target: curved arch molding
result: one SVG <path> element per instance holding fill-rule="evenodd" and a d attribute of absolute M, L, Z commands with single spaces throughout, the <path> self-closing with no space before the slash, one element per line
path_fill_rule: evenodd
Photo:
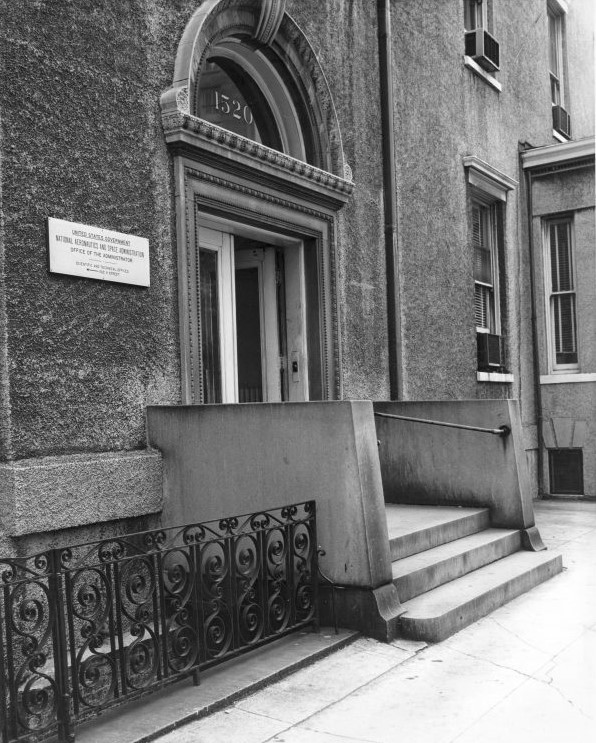
<path fill-rule="evenodd" d="M 341 182 L 327 179 L 334 189 L 349 195 L 352 190 L 349 167 L 345 167 L 339 124 L 332 96 L 325 76 L 314 50 L 302 30 L 285 11 L 285 0 L 205 0 L 189 20 L 179 45 L 175 63 L 173 85 L 161 95 L 162 121 L 167 141 L 171 143 L 171 132 L 201 120 L 190 113 L 195 110 L 193 98 L 200 69 L 212 48 L 229 36 L 240 34 L 252 38 L 256 43 L 268 46 L 282 62 L 302 97 L 312 123 L 311 132 L 315 139 L 316 167 L 307 165 L 302 172 L 308 176 L 311 170 L 321 170 L 336 177 Z M 212 125 L 221 144 L 236 149 L 243 138 Z M 261 159 L 266 157 L 262 151 L 268 147 L 252 147 L 252 154 Z M 292 169 L 288 157 L 279 152 L 278 162 Z M 194 123 L 195 131 L 200 128 Z"/>

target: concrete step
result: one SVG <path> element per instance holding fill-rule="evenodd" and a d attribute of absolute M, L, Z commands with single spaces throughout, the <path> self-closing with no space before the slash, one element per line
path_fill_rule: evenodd
<path fill-rule="evenodd" d="M 105 711 L 101 716 L 77 727 L 76 732 L 77 743 L 147 743 L 187 723 L 210 714 L 348 645 L 359 637 L 359 633 L 341 628 L 337 635 L 331 628 L 321 628 L 320 632 L 301 631 L 288 635 L 260 648 L 202 672 L 200 676 L 201 686 L 193 686 L 190 679 L 173 684 L 164 689 Z M 233 741 L 243 740 L 240 731 Z"/>
<path fill-rule="evenodd" d="M 407 601 L 403 605 L 405 612 L 400 618 L 400 631 L 405 637 L 432 642 L 439 642 L 561 571 L 562 567 L 562 558 L 560 554 L 545 551 L 539 552 L 519 551 Z"/>
<path fill-rule="evenodd" d="M 521 533 L 517 530 L 488 528 L 482 531 L 401 559 L 392 564 L 393 580 L 402 603 L 412 598 L 489 564 L 521 549 Z"/>
<path fill-rule="evenodd" d="M 386 511 L 392 561 L 403 558 L 480 531 L 490 526 L 489 510 L 482 508 L 469 508 L 454 506 L 424 506 L 386 503 Z"/>

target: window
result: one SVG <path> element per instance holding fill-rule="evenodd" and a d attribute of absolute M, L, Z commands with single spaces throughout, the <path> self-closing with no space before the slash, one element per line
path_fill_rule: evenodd
<path fill-rule="evenodd" d="M 552 494 L 573 494 L 580 495 L 584 493 L 583 476 L 583 449 L 548 449 L 549 461 L 550 489 Z"/>
<path fill-rule="evenodd" d="M 505 351 L 503 334 L 504 300 L 504 224 L 507 193 L 516 185 L 516 181 L 475 156 L 466 156 L 463 160 L 467 173 L 470 195 L 470 243 L 473 256 L 474 316 L 477 339 L 478 372 L 501 373 L 505 371 Z"/>
<path fill-rule="evenodd" d="M 201 117 L 224 128 L 278 150 L 283 150 L 280 136 L 271 110 L 260 90 L 248 74 L 236 63 L 223 57 L 209 57 L 202 73 L 199 91 L 198 112 Z"/>
<path fill-rule="evenodd" d="M 555 370 L 566 370 L 578 368 L 576 299 L 573 258 L 572 221 L 569 217 L 545 222 L 545 263 L 546 291 L 548 302 L 547 314 L 549 329 L 549 342 L 551 366 Z"/>
<path fill-rule="evenodd" d="M 464 0 L 465 53 L 467 60 L 472 60 L 485 71 L 491 73 L 499 69 L 499 44 L 493 36 L 493 13 L 492 0 Z"/>
<path fill-rule="evenodd" d="M 472 31 L 478 28 L 483 28 L 492 32 L 493 23 L 492 2 L 489 0 L 464 0 L 464 21 L 466 31 Z"/>
<path fill-rule="evenodd" d="M 497 301 L 498 295 L 498 275 L 497 232 L 496 228 L 497 216 L 497 206 L 472 200 L 472 241 L 474 254 L 475 318 L 477 332 L 499 333 L 499 317 Z"/>
<path fill-rule="evenodd" d="M 553 129 L 560 135 L 566 138 L 570 138 L 570 120 L 566 104 L 566 94 L 564 80 L 564 55 L 565 9 L 558 0 L 549 0 L 547 7 L 549 50 L 549 69 L 553 125 Z"/>
<path fill-rule="evenodd" d="M 229 37 L 214 46 L 204 61 L 198 77 L 195 99 L 195 115 L 222 128 L 301 160 L 312 163 L 314 159 L 314 149 L 312 139 L 308 135 L 308 124 L 301 119 L 299 112 L 302 107 L 298 93 L 282 79 L 275 65 L 263 51 L 254 49 L 239 38 Z"/>

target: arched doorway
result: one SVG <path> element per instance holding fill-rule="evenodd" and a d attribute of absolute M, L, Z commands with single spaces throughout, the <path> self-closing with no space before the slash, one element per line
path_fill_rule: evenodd
<path fill-rule="evenodd" d="M 193 15 L 179 44 L 173 86 L 162 95 L 161 104 L 165 137 L 175 160 L 183 403 L 219 403 L 335 399 L 341 396 L 341 372 L 336 291 L 336 213 L 351 194 L 352 182 L 346 175 L 338 124 L 329 88 L 313 51 L 303 33 L 284 10 L 284 0 L 207 0 Z"/>

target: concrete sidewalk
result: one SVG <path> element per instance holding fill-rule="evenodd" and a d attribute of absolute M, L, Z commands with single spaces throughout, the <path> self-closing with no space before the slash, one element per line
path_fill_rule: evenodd
<path fill-rule="evenodd" d="M 217 713 L 188 724 L 156 739 L 161 743 L 342 743 L 358 741 L 362 743 L 523 743 L 590 743 L 596 740 L 596 503 L 546 501 L 536 504 L 536 520 L 548 549 L 563 551 L 564 572 L 436 646 L 402 640 L 386 645 L 364 638 Z"/>

